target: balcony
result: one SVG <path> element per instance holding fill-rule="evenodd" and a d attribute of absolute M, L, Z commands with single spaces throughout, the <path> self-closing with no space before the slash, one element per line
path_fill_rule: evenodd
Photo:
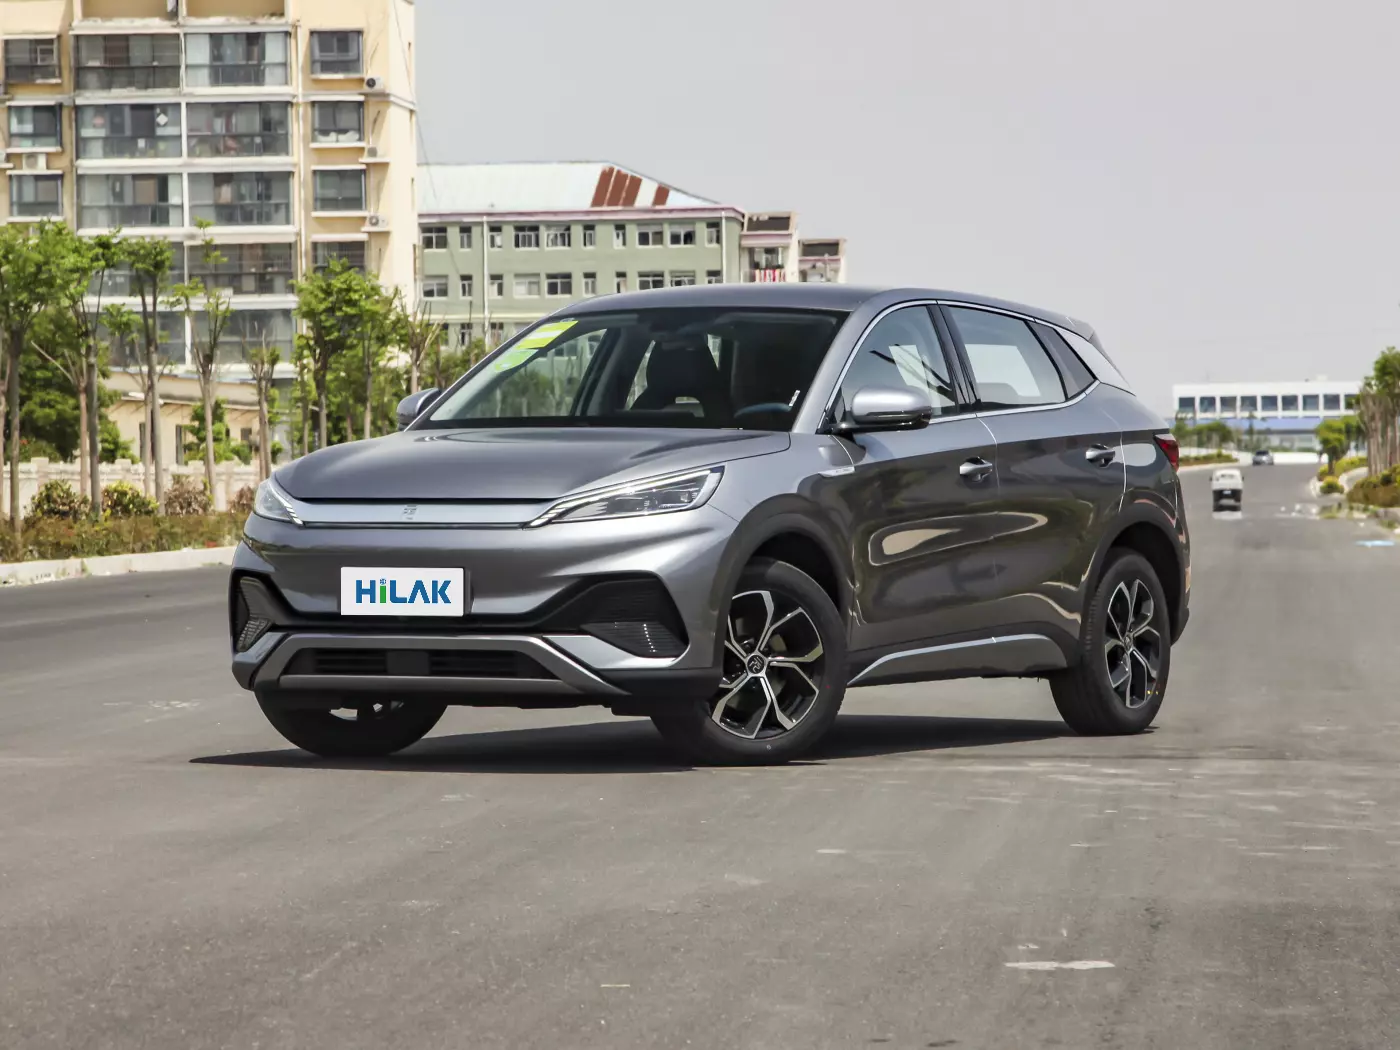
<path fill-rule="evenodd" d="M 136 227 L 174 227 L 183 225 L 183 207 L 179 204 L 162 203 L 157 204 L 95 205 L 81 205 L 79 211 L 81 227 L 87 229 L 108 229 Z"/>
<path fill-rule="evenodd" d="M 78 143 L 77 156 L 79 160 L 179 158 L 182 154 L 181 135 L 181 107 L 177 104 L 123 104 L 99 106 L 79 106 L 77 114 Z"/>
<path fill-rule="evenodd" d="M 286 86 L 289 82 L 288 49 L 288 34 L 284 32 L 263 32 L 259 33 L 191 33 L 186 38 L 186 69 L 187 85 L 192 88 Z"/>
<path fill-rule="evenodd" d="M 290 139 L 286 133 L 249 134 L 196 134 L 192 132 L 189 137 L 190 157 L 199 159 L 218 158 L 276 156 L 284 157 L 290 155 Z"/>
<path fill-rule="evenodd" d="M 188 108 L 189 136 L 189 155 L 195 158 L 210 158 L 290 156 L 290 105 L 283 102 L 271 103 L 190 104 Z"/>
<path fill-rule="evenodd" d="M 12 104 L 8 107 L 8 150 L 33 149 L 59 149 L 62 145 L 61 122 L 61 105 L 27 106 Z"/>
<path fill-rule="evenodd" d="M 190 175 L 191 221 L 206 220 L 217 226 L 292 226 L 291 173 L 217 173 Z"/>
<path fill-rule="evenodd" d="M 76 36 L 76 69 L 77 89 L 82 92 L 178 90 L 180 86 L 180 38 L 173 34 L 111 34 Z"/>
<path fill-rule="evenodd" d="M 777 268 L 761 268 L 744 271 L 744 283 L 787 283 L 787 270 Z"/>
<path fill-rule="evenodd" d="M 63 213 L 62 194 L 62 174 L 48 175 L 32 175 L 10 174 L 9 181 L 10 214 L 12 218 L 61 218 Z"/>
<path fill-rule="evenodd" d="M 144 175 L 124 174 L 120 175 L 83 175 L 79 177 L 78 190 L 79 227 L 84 228 L 111 229 L 117 227 L 176 227 L 185 225 L 181 176 L 172 174 L 156 174 Z"/>
<path fill-rule="evenodd" d="M 248 244 L 244 245 L 220 245 L 217 250 L 224 260 L 212 266 L 200 259 L 191 264 L 192 275 L 201 279 L 206 286 L 218 289 L 232 295 L 289 295 L 295 277 L 294 246 L 290 244 Z"/>

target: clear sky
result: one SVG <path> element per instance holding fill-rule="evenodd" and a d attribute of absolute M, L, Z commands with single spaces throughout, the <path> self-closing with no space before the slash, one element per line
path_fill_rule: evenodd
<path fill-rule="evenodd" d="M 1006 296 L 1071 313 L 1095 324 L 1124 372 L 1153 406 L 1166 413 L 1173 381 L 1360 377 L 1380 350 L 1400 340 L 1400 5 L 1393 0 L 1098 0 L 597 0 L 419 0 L 416 51 L 424 150 L 432 163 L 596 158 L 630 167 L 694 193 L 751 210 L 796 209 L 803 236 L 845 236 L 852 282 L 927 285 Z"/>

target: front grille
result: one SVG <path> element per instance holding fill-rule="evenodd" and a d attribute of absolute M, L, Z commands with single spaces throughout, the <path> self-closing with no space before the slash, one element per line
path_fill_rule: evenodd
<path fill-rule="evenodd" d="M 509 651 L 381 649 L 315 648 L 303 650 L 295 655 L 284 673 L 288 675 L 492 678 L 499 679 L 551 679 L 555 677 L 528 655 Z"/>

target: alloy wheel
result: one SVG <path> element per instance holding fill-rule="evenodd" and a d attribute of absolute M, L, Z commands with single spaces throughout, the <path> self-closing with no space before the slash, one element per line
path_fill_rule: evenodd
<path fill-rule="evenodd" d="M 1150 589 L 1144 581 L 1134 578 L 1118 583 L 1107 604 L 1104 651 L 1110 685 L 1127 708 L 1136 709 L 1146 704 L 1154 697 L 1158 684 L 1163 643 L 1162 635 L 1156 623 L 1156 610 Z"/>
<path fill-rule="evenodd" d="M 820 693 L 825 663 L 820 634 L 810 614 L 796 600 L 770 590 L 754 590 L 735 595 L 730 604 L 724 649 L 724 674 L 709 717 L 727 732 L 744 739 L 766 739 L 792 731 L 811 711 Z"/>

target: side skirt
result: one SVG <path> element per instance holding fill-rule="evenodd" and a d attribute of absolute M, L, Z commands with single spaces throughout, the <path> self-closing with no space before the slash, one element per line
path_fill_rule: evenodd
<path fill-rule="evenodd" d="M 849 683 L 852 687 L 969 677 L 1008 677 L 1031 676 L 1068 667 L 1068 660 L 1060 645 L 1042 633 L 1009 633 L 1004 635 L 941 644 L 888 653 L 874 659 L 855 675 Z"/>

